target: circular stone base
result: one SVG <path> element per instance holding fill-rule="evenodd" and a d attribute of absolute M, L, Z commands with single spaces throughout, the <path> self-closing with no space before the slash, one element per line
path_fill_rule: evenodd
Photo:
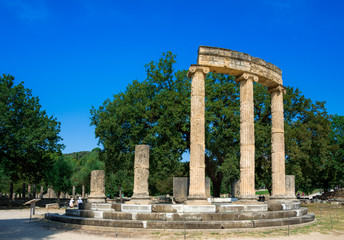
<path fill-rule="evenodd" d="M 66 215 L 46 214 L 46 218 L 53 221 L 76 224 L 125 228 L 148 229 L 223 229 L 273 227 L 306 223 L 314 221 L 315 215 L 307 213 L 307 208 L 300 208 L 299 203 L 293 202 L 285 202 L 283 203 L 243 204 L 238 204 L 194 205 L 172 204 L 134 205 L 114 203 L 93 203 L 85 205 L 85 210 L 71 209 L 66 209 Z"/>

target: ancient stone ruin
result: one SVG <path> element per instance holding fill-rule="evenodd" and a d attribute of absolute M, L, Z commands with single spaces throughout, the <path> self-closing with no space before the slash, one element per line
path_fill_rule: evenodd
<path fill-rule="evenodd" d="M 94 170 L 91 172 L 90 189 L 90 194 L 88 197 L 88 202 L 97 203 L 104 203 L 106 198 L 105 193 L 105 174 L 104 170 Z"/>
<path fill-rule="evenodd" d="M 147 145 L 137 145 L 135 148 L 134 172 L 134 188 L 133 195 L 130 202 L 127 202 L 127 204 L 147 204 L 151 203 L 149 193 L 148 187 L 149 169 L 149 146 Z"/>
<path fill-rule="evenodd" d="M 271 130 L 272 136 L 271 140 L 272 148 L 272 199 L 278 199 L 295 198 L 295 194 L 291 196 L 290 193 L 286 194 L 285 179 L 285 159 L 284 136 L 283 95 L 285 91 L 282 80 L 281 71 L 278 67 L 261 59 L 253 57 L 247 54 L 220 48 L 201 46 L 198 52 L 197 65 L 191 65 L 188 75 L 192 79 L 191 90 L 191 116 L 190 177 L 189 204 L 206 204 L 205 183 L 205 75 L 210 72 L 228 74 L 236 77 L 236 81 L 240 86 L 240 193 L 239 197 L 243 200 L 255 200 L 255 158 L 254 116 L 253 93 L 253 83 L 256 82 L 267 86 L 271 97 L 272 125 Z"/>
<path fill-rule="evenodd" d="M 145 145 L 139 145 L 135 148 L 134 191 L 131 201 L 127 204 L 109 202 L 105 204 L 104 171 L 93 171 L 91 179 L 91 193 L 83 209 L 66 209 L 66 215 L 46 214 L 46 219 L 68 223 L 123 228 L 162 229 L 174 229 L 178 231 L 182 229 L 221 229 L 270 227 L 306 223 L 312 222 L 315 218 L 314 214 L 308 213 L 307 208 L 300 207 L 300 202 L 295 199 L 295 176 L 285 175 L 284 121 L 283 112 L 283 95 L 285 91 L 282 81 L 281 70 L 272 64 L 246 54 L 226 49 L 201 46 L 198 52 L 197 65 L 191 65 L 188 76 L 192 78 L 191 91 L 191 116 L 190 177 L 173 180 L 176 185 L 174 194 L 178 204 L 165 204 L 155 201 L 151 201 L 148 190 L 149 162 L 149 147 Z M 233 184 L 234 194 L 239 196 L 239 201 L 230 202 L 219 199 L 209 198 L 210 184 L 206 183 L 205 168 L 205 77 L 208 72 L 213 72 L 233 75 L 240 86 L 240 179 Z M 253 103 L 253 82 L 266 85 L 271 96 L 272 122 L 271 133 L 272 155 L 272 196 L 270 200 L 265 202 L 258 202 L 255 193 L 255 149 Z"/>

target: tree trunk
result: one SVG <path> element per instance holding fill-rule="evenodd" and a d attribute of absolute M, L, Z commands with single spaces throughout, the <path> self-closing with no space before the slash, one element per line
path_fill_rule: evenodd
<path fill-rule="evenodd" d="M 212 179 L 213 187 L 213 197 L 220 197 L 221 184 L 221 180 L 219 183 L 217 180 L 217 179 Z"/>
<path fill-rule="evenodd" d="M 272 186 L 271 182 L 266 182 L 264 183 L 266 188 L 267 188 L 268 191 L 270 196 L 271 196 L 272 192 Z"/>
<path fill-rule="evenodd" d="M 10 196 L 10 201 L 14 200 L 13 199 L 13 182 L 10 182 L 10 194 L 9 198 Z"/>
<path fill-rule="evenodd" d="M 60 197 L 61 191 L 58 191 L 57 198 L 57 203 L 60 203 Z"/>
<path fill-rule="evenodd" d="M 213 186 L 213 197 L 220 197 L 221 184 L 222 182 L 223 176 L 221 172 L 218 172 L 215 174 L 217 166 L 208 158 L 210 157 L 205 156 L 206 169 L 206 173 L 210 178 L 212 182 Z"/>
<path fill-rule="evenodd" d="M 324 181 L 322 185 L 323 185 L 324 194 L 325 193 L 329 191 L 329 185 L 328 181 Z"/>
<path fill-rule="evenodd" d="M 213 186 L 213 197 L 220 197 L 221 189 L 221 185 L 223 177 L 222 173 L 220 172 L 219 171 L 216 175 L 214 174 L 211 176 L 214 178 L 211 178 Z"/>

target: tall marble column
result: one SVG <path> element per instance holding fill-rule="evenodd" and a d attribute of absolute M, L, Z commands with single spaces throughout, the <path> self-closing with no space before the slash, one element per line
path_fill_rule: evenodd
<path fill-rule="evenodd" d="M 236 78 L 236 82 L 240 83 L 240 188 L 240 193 L 239 198 L 243 200 L 252 200 L 256 199 L 255 196 L 255 147 L 254 124 L 254 113 L 253 90 L 253 82 L 258 82 L 258 77 L 254 75 L 246 73 L 243 73 L 242 75 Z"/>
<path fill-rule="evenodd" d="M 149 195 L 149 186 L 148 182 L 149 174 L 149 146 L 147 145 L 136 145 L 135 147 L 135 151 L 134 174 L 134 185 L 133 196 L 131 197 L 131 201 L 125 203 L 128 204 L 149 204 L 151 203 L 151 199 Z"/>
<path fill-rule="evenodd" d="M 271 133 L 271 140 L 272 162 L 272 198 L 284 198 L 286 194 L 285 177 L 285 152 L 284 129 L 284 124 L 283 95 L 285 92 L 285 88 L 281 85 L 269 89 L 269 93 L 271 93 L 271 120 L 272 124 Z"/>
<path fill-rule="evenodd" d="M 190 176 L 189 195 L 186 204 L 199 204 L 201 205 L 210 203 L 207 200 L 206 194 L 205 179 L 205 78 L 206 74 L 210 71 L 208 67 L 204 67 L 195 65 L 189 68 L 188 78 L 192 78 L 191 87 L 191 122 L 190 145 Z"/>

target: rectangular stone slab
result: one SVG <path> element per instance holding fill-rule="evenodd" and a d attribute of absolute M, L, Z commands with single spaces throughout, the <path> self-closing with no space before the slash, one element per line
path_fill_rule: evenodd
<path fill-rule="evenodd" d="M 152 205 L 128 205 L 122 204 L 121 207 L 121 211 L 123 212 L 140 213 L 148 213 L 152 212 Z"/>

